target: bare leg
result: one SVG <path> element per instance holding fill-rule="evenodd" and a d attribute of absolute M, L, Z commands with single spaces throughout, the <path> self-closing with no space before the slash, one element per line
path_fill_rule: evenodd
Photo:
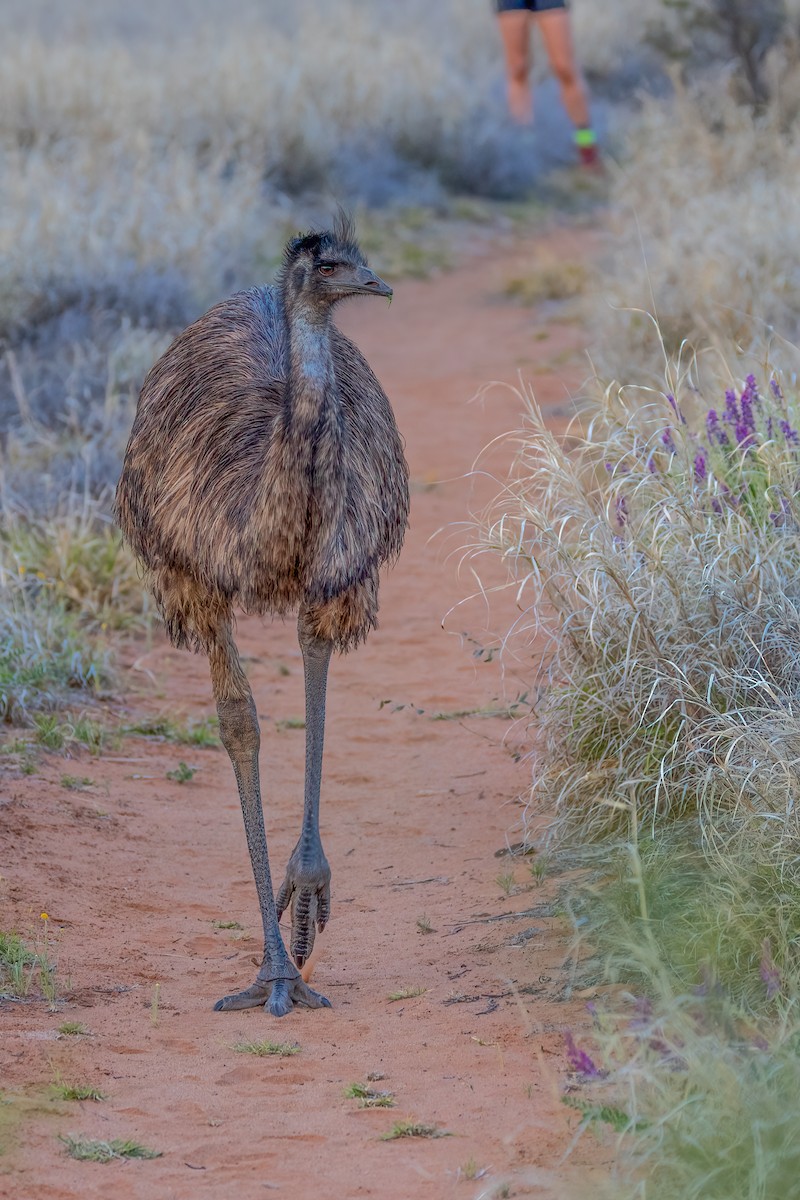
<path fill-rule="evenodd" d="M 569 117 L 577 128 L 589 128 L 590 118 L 587 91 L 577 64 L 572 37 L 570 14 L 565 8 L 541 11 L 537 18 L 544 46 L 553 72 L 559 85 L 563 104 Z"/>
<path fill-rule="evenodd" d="M 264 937 L 264 955 L 255 983 L 243 992 L 225 997 L 215 1004 L 215 1010 L 243 1009 L 263 1005 L 275 1016 L 286 1015 L 296 1003 L 315 1008 L 329 1005 L 329 1001 L 306 985 L 290 960 L 281 937 L 273 894 L 261 800 L 258 759 L 260 736 L 255 704 L 234 644 L 230 627 L 220 630 L 219 640 L 210 655 L 212 682 L 216 699 L 221 739 L 230 756 L 238 786 L 247 840 L 262 917 Z"/>
<path fill-rule="evenodd" d="M 302 609 L 298 621 L 298 635 L 304 662 L 306 718 L 306 754 L 303 822 L 300 837 L 288 863 L 286 875 L 276 900 L 279 918 L 290 903 L 292 917 L 291 954 L 298 966 L 302 966 L 311 954 L 315 939 L 315 930 L 322 932 L 330 914 L 330 868 L 322 848 L 319 827 L 320 792 L 324 734 L 327 676 L 333 643 L 312 634 Z"/>
<path fill-rule="evenodd" d="M 500 13 L 498 17 L 505 58 L 508 106 L 513 119 L 521 125 L 531 125 L 533 118 L 533 102 L 529 78 L 531 66 L 530 27 L 530 13 L 526 10 L 510 10 Z"/>

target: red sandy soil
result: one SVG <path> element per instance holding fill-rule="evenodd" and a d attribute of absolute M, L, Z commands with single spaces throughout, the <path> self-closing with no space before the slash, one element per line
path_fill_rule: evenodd
<path fill-rule="evenodd" d="M 18 1200 L 253 1198 L 264 1196 L 438 1200 L 451 1197 L 592 1195 L 588 1159 L 601 1154 L 581 1147 L 583 1166 L 559 1165 L 576 1123 L 560 1102 L 566 1076 L 562 1030 L 586 1028 L 585 996 L 567 999 L 568 930 L 540 909 L 556 892 L 551 882 L 535 890 L 525 861 L 495 855 L 519 839 L 529 766 L 519 759 L 526 731 L 506 718 L 459 714 L 513 700 L 526 683 L 475 657 L 487 616 L 481 603 L 452 609 L 476 584 L 450 550 L 470 537 L 465 528 L 434 536 L 466 519 L 476 485 L 464 478 L 483 446 L 520 423 L 520 400 L 506 387 L 472 399 L 486 382 L 529 380 L 555 423 L 562 423 L 586 370 L 579 327 L 503 299 L 503 284 L 534 263 L 538 242 L 515 240 L 483 252 L 440 279 L 400 283 L 393 306 L 354 304 L 342 317 L 387 388 L 406 438 L 413 482 L 412 526 L 399 564 L 384 581 L 380 628 L 365 647 L 333 664 L 323 788 L 323 838 L 333 872 L 333 915 L 313 959 L 313 984 L 333 1002 L 332 1010 L 298 1010 L 279 1022 L 260 1010 L 215 1014 L 213 1001 L 252 982 L 260 952 L 260 922 L 231 768 L 225 752 L 133 738 L 98 759 L 47 756 L 35 777 L 0 776 L 5 849 L 0 889 L 3 926 L 33 937 L 47 911 L 50 951 L 57 954 L 59 998 L 54 1012 L 40 999 L 0 1007 L 2 1089 L 0 1195 Z M 300 828 L 303 730 L 280 724 L 302 716 L 302 665 L 292 625 L 247 619 L 238 627 L 262 721 L 262 768 L 273 875 L 278 882 Z M 128 656 L 127 719 L 162 711 L 193 719 L 213 712 L 206 661 L 170 650 L 158 635 Z M 99 1164 L 71 1160 L 56 1137 L 68 1134 L 100 1139 L 133 1138 L 164 1153 L 157 1160 Z M 362 1110 L 342 1090 L 373 1075 L 397 1097 L 395 1109 Z M 47 1090 L 55 1077 L 96 1086 L 108 1096 L 103 1103 L 54 1101 Z M 430 1123 L 453 1135 L 435 1139 L 380 1140 L 398 1119 Z M 232 1049 L 242 1039 L 298 1042 L 294 1057 L 257 1058 Z M 589 252 L 591 235 L 563 230 L 549 236 L 548 251 L 567 258 Z M 89 792 L 69 792 L 59 784 L 65 771 L 97 781 Z M 181 758 L 198 772 L 183 786 L 165 779 Z M 58 1035 L 65 1020 L 83 1022 L 89 1036 Z M 486 460 L 502 473 L 512 457 L 508 445 Z M 515 612 L 508 601 L 488 622 L 499 629 Z M 517 886 L 507 897 L 496 879 L 510 870 Z M 412 999 L 388 1001 L 400 989 L 425 989 Z M 463 1178 L 470 1159 L 483 1177 Z M 496 490 L 484 480 L 477 499 Z M 243 931 L 214 926 L 237 920 Z"/>

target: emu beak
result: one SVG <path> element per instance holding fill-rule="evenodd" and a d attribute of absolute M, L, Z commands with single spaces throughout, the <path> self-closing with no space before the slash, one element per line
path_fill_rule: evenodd
<path fill-rule="evenodd" d="M 373 272 L 369 268 L 360 267 L 357 275 L 354 290 L 362 294 L 373 295 L 390 299 L 393 295 L 393 289 Z"/>

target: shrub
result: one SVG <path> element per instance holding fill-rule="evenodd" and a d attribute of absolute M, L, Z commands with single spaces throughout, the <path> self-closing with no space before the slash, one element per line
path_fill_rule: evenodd
<path fill-rule="evenodd" d="M 753 376 L 710 408 L 688 376 L 681 376 L 674 395 L 613 388 L 582 419 L 587 432 L 569 451 L 548 429 L 532 400 L 516 477 L 489 526 L 488 541 L 512 566 L 526 618 L 527 637 L 544 636 L 547 649 L 547 687 L 536 713 L 533 797 L 537 805 L 555 813 L 553 827 L 600 834 L 627 826 L 632 809 L 641 825 L 655 829 L 675 816 L 696 815 L 709 848 L 722 848 L 744 817 L 770 829 L 775 846 L 796 834 L 800 737 L 794 713 L 800 670 L 797 648 L 800 632 L 800 527 L 798 398 L 784 392 L 774 375 L 758 384 Z"/>

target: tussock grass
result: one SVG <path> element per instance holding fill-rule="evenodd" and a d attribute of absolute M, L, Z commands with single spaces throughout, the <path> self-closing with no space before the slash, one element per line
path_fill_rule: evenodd
<path fill-rule="evenodd" d="M 166 772 L 166 778 L 171 781 L 179 784 L 183 784 L 191 781 L 196 773 L 196 769 L 189 767 L 184 761 L 180 761 L 176 768 Z"/>
<path fill-rule="evenodd" d="M 519 468 L 487 524 L 487 540 L 510 564 L 522 616 L 512 634 L 546 654 L 532 724 L 534 774 L 531 809 L 551 813 L 544 839 L 554 855 L 591 869 L 588 884 L 567 905 L 595 958 L 585 968 L 629 989 L 592 1005 L 591 1043 L 568 1034 L 567 1051 L 581 1093 L 564 1098 L 580 1115 L 578 1130 L 607 1128 L 616 1139 L 614 1195 L 630 1200 L 652 1194 L 670 1200 L 771 1200 L 791 1193 L 798 1168 L 794 1123 L 800 1056 L 800 938 L 796 803 L 800 781 L 800 745 L 797 730 L 800 532 L 800 401 L 795 386 L 768 368 L 719 390 L 697 362 L 671 365 L 666 389 L 610 388 L 583 411 L 566 446 L 548 432 L 533 402 L 520 443 Z"/>
<path fill-rule="evenodd" d="M 435 1125 L 421 1122 L 405 1121 L 399 1121 L 394 1124 L 391 1130 L 381 1136 L 379 1140 L 388 1141 L 406 1138 L 438 1138 L 452 1136 L 452 1134 Z"/>
<path fill-rule="evenodd" d="M 133 1140 L 121 1139 L 114 1139 L 107 1141 L 77 1138 L 69 1135 L 59 1137 L 69 1156 L 80 1161 L 88 1161 L 106 1163 L 122 1159 L 154 1159 L 162 1156 L 162 1152 L 151 1149 Z"/>
<path fill-rule="evenodd" d="M 60 1035 L 67 1036 L 84 1036 L 88 1035 L 88 1031 L 82 1022 L 74 1021 L 65 1021 L 59 1027 L 58 1031 Z"/>
<path fill-rule="evenodd" d="M 238 1053 L 243 1053 L 261 1057 L 289 1057 L 300 1053 L 301 1048 L 298 1043 L 276 1042 L 267 1040 L 257 1041 L 247 1041 L 243 1040 L 235 1044 L 234 1049 Z"/>
<path fill-rule="evenodd" d="M 216 718 L 203 718 L 181 722 L 166 713 L 155 716 L 143 718 L 134 723 L 123 725 L 120 731 L 123 735 L 142 736 L 156 740 L 198 747 L 218 747 L 220 743 Z"/>
<path fill-rule="evenodd" d="M 611 199 L 612 238 L 600 275 L 604 303 L 587 302 L 587 319 L 593 326 L 593 357 L 605 378 L 635 379 L 658 387 L 663 368 L 660 338 L 670 354 L 675 354 L 683 341 L 716 345 L 725 361 L 734 362 L 742 350 L 760 346 L 773 329 L 780 335 L 770 350 L 774 361 L 796 367 L 796 354 L 779 339 L 797 341 L 800 330 L 800 233 L 793 215 L 793 199 L 800 181 L 800 94 L 796 62 L 781 75 L 773 100 L 758 113 L 736 103 L 718 76 L 677 91 L 671 101 L 647 99 L 630 129 L 623 171 L 615 178 Z"/>
<path fill-rule="evenodd" d="M 395 1106 L 395 1099 L 392 1092 L 377 1090 L 366 1083 L 354 1082 L 344 1089 L 345 1098 L 358 1099 L 360 1108 L 389 1108 Z"/>
<path fill-rule="evenodd" d="M 400 989 L 389 994 L 386 999 L 390 1002 L 395 1002 L 418 997 L 424 994 L 428 990 L 424 987 L 416 986 L 414 987 L 408 987 Z"/>
<path fill-rule="evenodd" d="M 115 682 L 109 637 L 114 632 L 147 628 L 151 617 L 149 601 L 144 597 L 132 557 L 121 550 L 118 536 L 111 532 L 96 503 L 67 496 L 56 515 L 33 517 L 26 515 L 10 501 L 0 505 L 2 520 L 0 535 L 0 721 L 36 726 L 36 742 L 52 750 L 76 741 L 96 750 L 100 741 L 99 726 L 86 716 L 74 719 L 70 731 L 57 732 L 58 721 L 48 713 L 98 695 Z"/>
<path fill-rule="evenodd" d="M 60 1081 L 53 1086 L 53 1093 L 56 1098 L 68 1101 L 84 1101 L 88 1100 L 100 1102 L 106 1099 L 105 1094 L 90 1085 L 70 1084 Z"/>
<path fill-rule="evenodd" d="M 25 942 L 20 935 L 14 932 L 0 932 L 0 994 L 20 999 L 27 999 L 37 990 L 52 1003 L 55 995 L 55 963 L 50 960 L 45 936 L 42 946 L 32 946 Z"/>
<path fill-rule="evenodd" d="M 506 296 L 523 304 L 532 306 L 548 300 L 557 301 L 569 299 L 582 294 L 586 290 L 589 283 L 589 271 L 584 263 L 575 261 L 555 262 L 541 263 L 524 275 L 517 275 L 508 280 L 504 289 Z"/>
<path fill-rule="evenodd" d="M 626 828 L 632 802 L 642 823 L 655 827 L 684 814 L 698 814 L 707 848 L 723 850 L 739 819 L 750 818 L 788 848 L 795 831 L 800 744 L 793 709 L 800 664 L 796 651 L 800 607 L 797 473 L 799 400 L 773 379 L 750 378 L 724 396 L 703 397 L 695 376 L 678 375 L 674 396 L 633 389 L 609 389 L 584 415 L 569 450 L 548 430 L 531 396 L 516 474 L 488 522 L 486 539 L 512 567 L 523 615 L 514 633 L 545 647 L 546 670 L 536 714 L 533 803 L 556 810 L 552 833 L 575 824 L 584 836 Z"/>

